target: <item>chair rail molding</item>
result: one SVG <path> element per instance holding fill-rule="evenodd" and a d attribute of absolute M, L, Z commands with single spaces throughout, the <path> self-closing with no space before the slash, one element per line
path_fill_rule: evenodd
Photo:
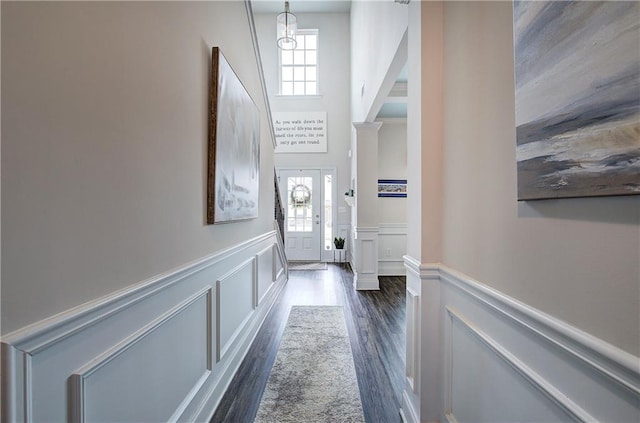
<path fill-rule="evenodd" d="M 268 312 L 288 280 L 282 245 L 277 232 L 273 230 L 160 275 L 22 328 L 2 338 L 2 421 L 38 421 L 198 421 L 210 419 Z"/>
<path fill-rule="evenodd" d="M 555 317 L 534 308 L 441 263 L 423 264 L 414 258 L 404 256 L 407 274 L 407 375 L 400 414 L 406 422 L 433 421 L 437 420 L 447 422 L 482 420 L 532 421 L 619 422 L 635 421 L 640 413 L 640 358 L 626 352 Z M 439 353 L 425 352 L 431 343 L 438 344 Z M 441 369 L 438 375 L 425 376 L 435 368 Z"/>

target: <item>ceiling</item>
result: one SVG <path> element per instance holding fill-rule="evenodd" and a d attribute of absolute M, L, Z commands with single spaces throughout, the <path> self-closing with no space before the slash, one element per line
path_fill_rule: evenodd
<path fill-rule="evenodd" d="M 339 0 L 324 0 L 320 1 L 314 0 L 290 0 L 289 3 L 291 12 L 295 14 L 298 13 L 349 13 L 351 9 L 351 1 Z M 252 9 L 254 13 L 271 13 L 275 14 L 284 11 L 284 1 L 262 0 L 252 0 Z"/>

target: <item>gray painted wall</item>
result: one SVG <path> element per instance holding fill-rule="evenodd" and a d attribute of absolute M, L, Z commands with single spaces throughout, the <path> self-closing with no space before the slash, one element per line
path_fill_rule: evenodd
<path fill-rule="evenodd" d="M 351 79 L 351 91 L 352 117 L 354 122 L 361 122 L 365 121 L 381 88 L 388 70 L 391 65 L 398 48 L 407 29 L 408 19 L 407 6 L 391 2 L 353 1 L 351 11 L 351 28 L 353 36 L 351 42 L 351 64 L 352 68 Z"/>
<path fill-rule="evenodd" d="M 275 16 L 270 14 L 256 14 L 255 19 L 268 93 L 272 112 L 327 111 L 327 153 L 276 153 L 274 159 L 276 167 L 318 167 L 335 166 L 337 170 L 337 205 L 344 208 L 344 213 L 338 213 L 338 224 L 349 224 L 350 212 L 342 198 L 344 193 L 350 187 L 350 164 L 348 155 L 351 133 L 351 124 L 349 102 L 350 50 L 349 46 L 350 30 L 349 13 L 296 13 L 299 29 L 319 29 L 318 69 L 319 75 L 319 95 L 306 97 L 279 96 L 278 50 L 275 41 Z"/>
<path fill-rule="evenodd" d="M 273 219 L 273 152 L 244 2 L 198 2 L 14 3 L 2 2 L 2 334 L 102 296 L 271 230 Z M 219 46 L 261 111 L 261 173 L 260 218 L 243 222 L 216 226 L 205 226 L 208 101 L 211 46 Z"/>
<path fill-rule="evenodd" d="M 636 355 L 640 352 L 640 197 L 571 199 L 520 203 L 516 202 L 516 178 L 512 22 L 512 7 L 510 2 L 452 2 L 445 6 L 445 146 L 443 258 L 445 264 L 468 274 L 481 282 L 573 325 Z"/>
<path fill-rule="evenodd" d="M 407 179 L 407 129 L 406 120 L 398 120 L 400 121 L 389 120 L 384 122 L 378 133 L 378 179 Z M 406 223 L 407 219 L 407 202 L 406 198 L 386 198 L 382 197 L 377 199 L 378 216 L 380 223 Z"/>

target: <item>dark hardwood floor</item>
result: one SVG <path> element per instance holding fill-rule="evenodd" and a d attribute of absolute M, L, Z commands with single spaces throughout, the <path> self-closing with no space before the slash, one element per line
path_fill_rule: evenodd
<path fill-rule="evenodd" d="M 330 263 L 328 270 L 308 271 L 290 271 L 289 280 L 280 297 L 268 315 L 256 338 L 213 416 L 212 422 L 248 423 L 253 422 L 274 361 L 291 306 L 296 305 L 342 305 L 344 311 L 351 343 L 365 418 L 368 423 L 401 422 L 399 411 L 404 380 L 405 342 L 405 277 L 380 277 L 380 291 L 355 291 L 352 284 L 354 276 L 350 271 Z"/>

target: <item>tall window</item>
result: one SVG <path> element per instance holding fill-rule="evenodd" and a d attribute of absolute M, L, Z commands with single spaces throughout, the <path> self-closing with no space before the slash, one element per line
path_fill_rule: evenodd
<path fill-rule="evenodd" d="M 325 250 L 331 250 L 333 247 L 333 228 L 332 219 L 333 215 L 332 204 L 332 174 L 325 174 L 324 177 L 324 219 L 325 223 L 324 238 L 324 242 L 323 242 Z"/>
<path fill-rule="evenodd" d="M 318 44 L 318 29 L 313 30 L 298 30 L 295 38 L 297 42 L 297 46 L 295 50 L 280 50 L 280 95 L 314 95 L 318 94 L 318 73 L 317 66 L 318 52 L 317 48 Z"/>

